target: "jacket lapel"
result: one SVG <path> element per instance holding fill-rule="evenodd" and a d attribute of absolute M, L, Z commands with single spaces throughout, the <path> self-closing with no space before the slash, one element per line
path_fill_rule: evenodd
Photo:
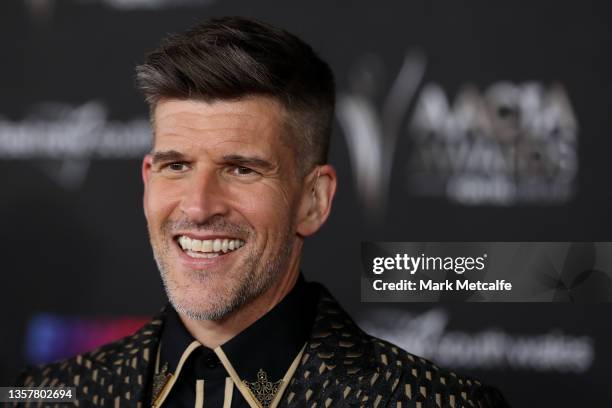
<path fill-rule="evenodd" d="M 86 383 L 78 384 L 80 379 L 74 381 L 79 388 L 80 394 L 95 405 L 122 407 L 144 407 L 150 405 L 148 391 L 152 377 L 161 328 L 163 324 L 164 310 L 133 335 L 125 338 L 111 347 L 103 347 L 91 353 L 91 359 L 82 363 L 89 366 Z"/>
<path fill-rule="evenodd" d="M 324 287 L 318 284 L 321 295 L 318 304 L 318 312 L 311 336 L 307 344 L 301 363 L 288 387 L 282 406 L 289 407 L 313 406 L 316 401 L 316 407 L 339 406 L 361 406 L 369 400 L 375 406 L 384 406 L 385 401 L 389 398 L 390 392 L 380 392 L 379 390 L 390 390 L 394 387 L 382 387 L 383 383 L 399 379 L 401 369 L 397 367 L 388 367 L 377 362 L 371 341 L 332 297 Z"/>

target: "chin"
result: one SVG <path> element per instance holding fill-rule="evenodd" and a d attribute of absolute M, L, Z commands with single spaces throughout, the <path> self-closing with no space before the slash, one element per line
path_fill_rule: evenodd
<path fill-rule="evenodd" d="M 197 320 L 211 320 L 213 321 L 222 319 L 235 310 L 239 304 L 231 299 L 208 296 L 208 293 L 204 293 L 197 297 L 191 296 L 169 296 L 171 303 L 176 311 L 192 319 Z"/>
<path fill-rule="evenodd" d="M 164 282 L 166 293 L 173 307 L 180 313 L 194 320 L 220 320 L 242 305 L 243 296 L 240 296 L 240 291 L 233 287 L 227 285 L 227 277 L 221 279 L 202 272 L 189 271 L 183 274 L 179 284 L 173 284 L 168 282 Z"/>

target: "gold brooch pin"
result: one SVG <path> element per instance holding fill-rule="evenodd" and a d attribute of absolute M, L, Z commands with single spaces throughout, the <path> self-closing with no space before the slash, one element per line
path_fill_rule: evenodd
<path fill-rule="evenodd" d="M 263 369 L 260 369 L 257 374 L 257 381 L 253 382 L 248 382 L 244 379 L 243 382 L 248 388 L 259 403 L 264 408 L 270 407 L 282 383 L 282 379 L 275 382 L 268 381 L 267 374 Z"/>

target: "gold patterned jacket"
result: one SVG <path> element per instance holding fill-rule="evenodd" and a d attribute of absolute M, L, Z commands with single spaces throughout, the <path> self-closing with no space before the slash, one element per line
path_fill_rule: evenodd
<path fill-rule="evenodd" d="M 444 408 L 451 407 L 506 408 L 507 404 L 497 389 L 438 367 L 425 359 L 410 354 L 387 342 L 368 335 L 361 330 L 323 287 L 319 285 L 321 294 L 318 304 L 318 312 L 313 329 L 300 363 L 284 394 L 280 407 L 345 407 Z M 163 311 L 133 335 L 84 354 L 65 360 L 42 366 L 30 367 L 19 378 L 17 386 L 62 386 L 76 387 L 77 406 L 132 407 L 150 407 L 150 402 L 153 362 L 164 321 Z"/>

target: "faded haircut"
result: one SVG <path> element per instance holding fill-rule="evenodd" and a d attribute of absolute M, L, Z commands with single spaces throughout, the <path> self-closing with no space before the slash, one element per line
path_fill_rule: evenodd
<path fill-rule="evenodd" d="M 164 39 L 159 47 L 146 55 L 144 63 L 136 67 L 136 78 L 138 86 L 145 96 L 152 119 L 156 105 L 161 99 L 200 100 L 208 102 L 237 99 L 257 95 L 270 97 L 279 102 L 286 112 L 286 124 L 289 130 L 286 142 L 294 149 L 302 175 L 308 172 L 315 164 L 326 164 L 334 112 L 335 90 L 333 74 L 329 66 L 319 58 L 310 46 L 294 35 L 282 29 L 251 19 L 236 17 L 226 17 L 203 22 L 184 32 L 171 35 Z"/>

